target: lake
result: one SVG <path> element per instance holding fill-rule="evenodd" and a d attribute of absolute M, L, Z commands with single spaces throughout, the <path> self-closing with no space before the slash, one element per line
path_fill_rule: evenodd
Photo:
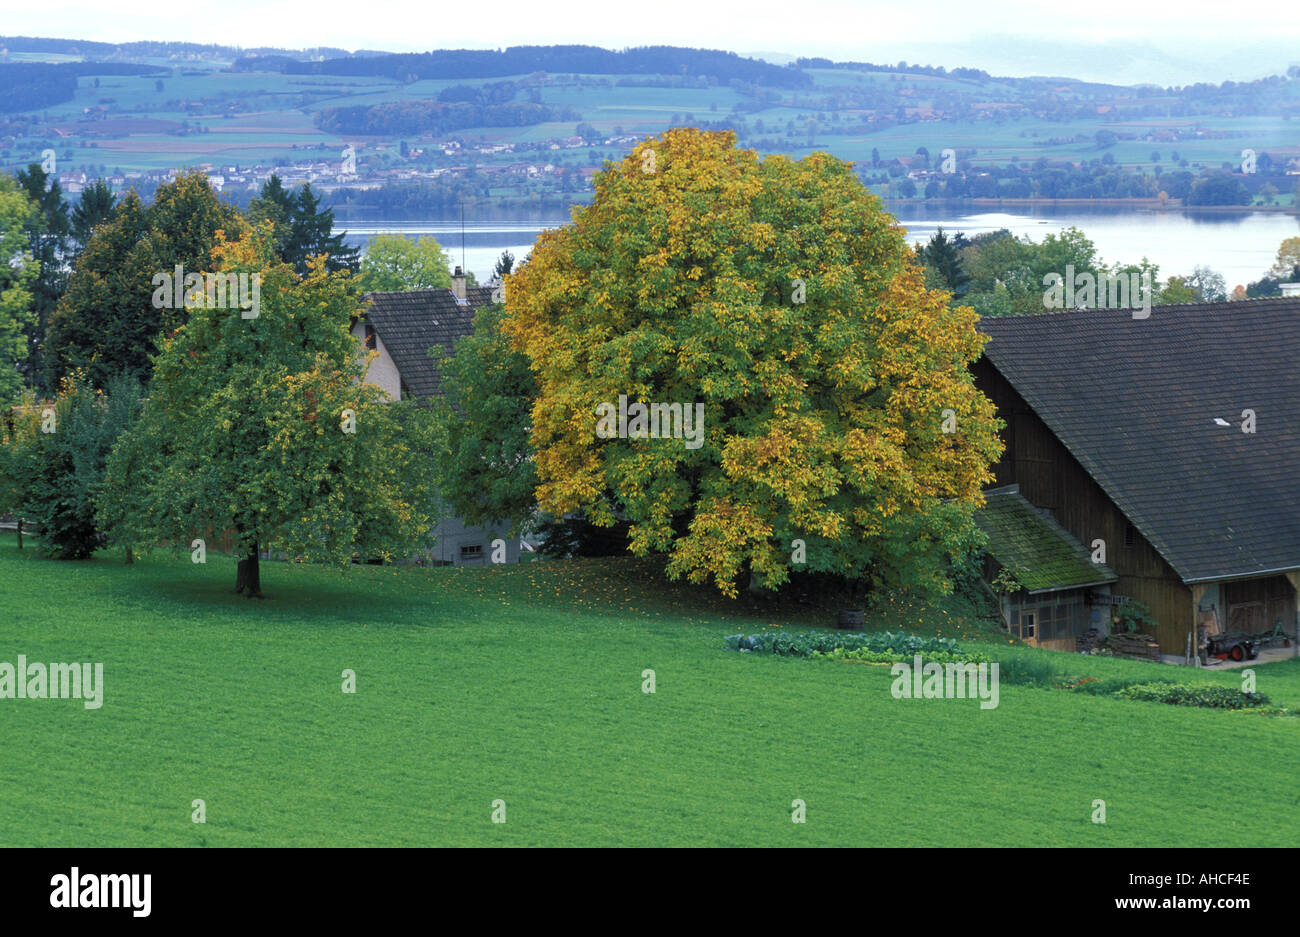
<path fill-rule="evenodd" d="M 1055 208 L 1043 206 L 1018 214 L 981 212 L 965 214 L 941 210 L 938 205 L 894 206 L 895 215 L 907 229 L 910 243 L 926 242 L 940 226 L 950 235 L 960 231 L 969 236 L 1002 228 L 1040 240 L 1044 235 L 1075 225 L 1094 242 L 1103 261 L 1135 263 L 1145 256 L 1159 266 L 1160 275 L 1189 274 L 1196 265 L 1206 265 L 1223 275 L 1228 288 L 1260 279 L 1271 265 L 1283 239 L 1300 235 L 1300 219 L 1290 214 L 1253 212 L 1233 213 L 1134 210 L 1110 206 Z M 486 282 L 501 251 L 509 250 L 522 260 L 542 230 L 569 222 L 567 215 L 549 219 L 508 222 L 464 223 L 464 265 L 482 282 Z M 455 221 L 399 222 L 359 222 L 344 227 L 349 244 L 364 245 L 377 233 L 397 233 L 412 237 L 433 236 L 446 249 L 454 266 L 462 261 L 461 222 Z"/>

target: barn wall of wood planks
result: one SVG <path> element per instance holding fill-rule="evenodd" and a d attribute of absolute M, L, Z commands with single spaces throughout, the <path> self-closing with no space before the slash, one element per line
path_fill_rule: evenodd
<path fill-rule="evenodd" d="M 1193 625 L 1194 611 L 1192 593 L 1169 564 L 1134 527 L 1099 486 L 1004 377 L 984 358 L 973 368 L 978 386 L 996 405 L 999 417 L 1007 424 L 1001 432 L 1006 448 L 995 469 L 996 485 L 1019 484 L 1021 494 L 1036 507 L 1050 510 L 1056 520 L 1091 551 L 1098 538 L 1105 543 L 1105 563 L 1120 577 L 1112 592 L 1145 603 L 1158 623 L 1155 635 L 1164 653 L 1181 654 Z"/>

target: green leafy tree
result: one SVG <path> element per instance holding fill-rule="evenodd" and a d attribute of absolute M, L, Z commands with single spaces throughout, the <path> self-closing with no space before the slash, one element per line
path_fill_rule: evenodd
<path fill-rule="evenodd" d="M 990 292 L 998 282 L 1024 288 L 1033 284 L 1033 262 L 1035 255 L 1034 244 L 1027 238 L 1017 238 L 1006 229 L 984 233 L 969 239 L 968 245 L 960 251 L 963 268 L 970 278 L 970 292 Z"/>
<path fill-rule="evenodd" d="M 450 288 L 451 282 L 448 259 L 445 251 L 433 237 L 423 237 L 414 240 L 401 235 L 379 234 L 372 239 L 360 263 L 360 286 L 365 291 L 394 291 L 439 288 Z"/>
<path fill-rule="evenodd" d="M 971 280 L 968 289 L 961 302 L 969 305 L 981 315 L 1004 315 L 1029 313 L 1042 310 L 1042 286 L 1034 271 L 1038 257 L 1036 245 L 1028 238 L 1017 238 L 1005 229 L 978 235 L 970 240 L 968 245 L 960 250 L 962 267 Z"/>
<path fill-rule="evenodd" d="M 35 391 L 27 388 L 11 399 L 0 413 L 0 515 L 14 514 L 22 518 L 24 506 L 30 502 L 33 479 L 39 466 L 38 453 L 40 442 L 43 407 Z"/>
<path fill-rule="evenodd" d="M 591 124 L 584 122 L 580 122 L 576 127 L 574 133 L 588 144 L 593 145 L 603 142 L 605 136 Z"/>
<path fill-rule="evenodd" d="M 938 287 L 950 291 L 956 299 L 966 292 L 970 279 L 963 268 L 960 251 L 966 246 L 966 238 L 959 233 L 955 238 L 948 238 L 941 226 L 926 244 L 920 248 L 918 257 L 921 263 L 928 269 L 934 270 L 939 279 Z"/>
<path fill-rule="evenodd" d="M 1281 296 L 1281 291 L 1279 281 L 1273 278 L 1266 276 L 1259 280 L 1247 284 L 1245 292 L 1247 298 L 1264 298 Z"/>
<path fill-rule="evenodd" d="M 1047 233 L 1034 251 L 1031 263 L 1031 277 L 1036 282 L 1035 290 L 1041 296 L 1044 278 L 1051 272 L 1064 277 L 1070 267 L 1077 275 L 1084 272 L 1104 276 L 1104 271 L 1100 263 L 1095 246 L 1079 228 L 1071 226 L 1058 233 Z"/>
<path fill-rule="evenodd" d="M 83 190 L 77 204 L 73 209 L 71 215 L 71 237 L 76 254 L 81 252 L 89 243 L 96 228 L 110 218 L 117 199 L 107 181 L 98 179 Z"/>
<path fill-rule="evenodd" d="M 129 546 L 167 541 L 187 543 L 209 531 L 233 531 L 240 555 L 235 591 L 261 597 L 258 547 L 272 543 L 294 557 L 345 564 L 355 556 L 389 558 L 429 545 L 437 495 L 429 468 L 437 448 L 428 412 L 410 404 L 389 402 L 382 389 L 362 381 L 366 365 L 349 325 L 362 311 L 346 274 L 327 271 L 322 259 L 312 261 L 305 279 L 274 258 L 267 226 L 254 237 L 217 247 L 219 269 L 262 276 L 260 315 L 246 319 L 233 310 L 201 307 L 161 347 L 145 414 L 113 451 L 99 505 L 102 526 L 116 542 Z"/>
<path fill-rule="evenodd" d="M 511 273 L 515 266 L 515 257 L 511 251 L 505 249 L 494 264 L 494 277 L 501 281 Z"/>
<path fill-rule="evenodd" d="M 295 267 L 300 276 L 305 275 L 310 258 L 320 255 L 327 256 L 326 267 L 332 271 L 346 270 L 357 272 L 359 250 L 345 245 L 345 233 L 333 234 L 334 216 L 332 209 L 323 209 L 319 198 L 312 190 L 310 184 L 304 184 L 295 196 L 291 218 L 291 233 L 282 258 Z"/>
<path fill-rule="evenodd" d="M 95 500 L 102 485 L 107 457 L 115 441 L 139 414 L 141 388 L 133 378 L 111 380 L 108 395 L 95 389 L 77 374 L 65 380 L 56 400 L 41 406 L 32 396 L 10 416 L 12 428 L 0 457 L 0 495 L 5 501 L 5 508 L 36 524 L 43 554 L 55 559 L 85 559 L 104 542 L 96 522 Z"/>
<path fill-rule="evenodd" d="M 84 369 L 93 386 L 103 388 L 110 377 L 123 373 L 147 382 L 160 333 L 178 328 L 188 317 L 188 309 L 173 300 L 156 304 L 157 276 L 173 277 L 178 264 L 186 275 L 213 271 L 212 253 L 219 231 L 236 238 L 248 230 L 237 210 L 219 201 L 201 172 L 186 173 L 159 187 L 149 206 L 130 191 L 94 233 L 77 259 L 67 290 L 50 318 L 45 360 L 48 386 L 55 386 L 72 371 Z"/>
<path fill-rule="evenodd" d="M 1179 304 L 1199 302 L 1201 298 L 1199 291 L 1190 283 L 1188 279 L 1180 276 L 1170 276 L 1159 293 L 1159 302 L 1163 304 Z"/>
<path fill-rule="evenodd" d="M 984 344 L 969 308 L 949 308 L 945 294 L 926 290 L 901 229 L 855 177 L 850 165 L 821 152 L 797 161 L 735 148 L 735 135 L 684 129 L 643 142 L 596 177 L 594 201 L 575 213 L 574 224 L 543 233 L 525 266 L 509 279 L 505 332 L 528 357 L 539 387 L 531 418 L 540 509 L 556 517 L 581 510 L 598 526 L 630 521 L 629 548 L 638 555 L 665 551 L 670 576 L 711 583 L 730 596 L 742 585 L 776 588 L 794 571 L 828 572 L 881 585 L 946 591 L 951 563 L 968 552 L 976 538 L 971 519 L 1000 448 L 992 404 L 974 387 L 969 368 Z M 682 418 L 652 439 L 636 421 L 617 431 L 611 410 L 623 395 L 628 402 L 679 404 Z M 806 541 L 806 564 L 792 559 L 792 540 Z"/>
<path fill-rule="evenodd" d="M 294 194 L 284 187 L 278 174 L 273 173 L 263 185 L 258 195 L 250 201 L 246 216 L 251 226 L 258 227 L 269 221 L 273 230 L 273 242 L 276 255 L 292 263 L 288 256 L 287 251 L 294 235 L 293 220 L 296 209 Z"/>
<path fill-rule="evenodd" d="M 27 229 L 30 253 L 39 264 L 38 274 L 31 284 L 33 318 L 26 330 L 28 349 L 23 369 L 28 384 L 37 385 L 42 377 L 42 345 L 50 316 L 67 285 L 67 278 L 63 264 L 70 227 L 68 208 L 58 181 L 45 172 L 39 164 L 35 163 L 17 173 L 16 178 L 36 210 L 30 214 Z"/>
<path fill-rule="evenodd" d="M 23 373 L 28 357 L 28 331 L 36 318 L 32 307 L 33 299 L 31 289 L 39 273 L 39 263 L 31 252 L 30 232 L 38 212 L 16 181 L 7 175 L 0 175 L 0 256 L 4 262 L 0 264 L 0 403 L 14 399 L 24 385 Z"/>
<path fill-rule="evenodd" d="M 517 534 L 536 513 L 535 491 L 537 479 L 530 439 L 530 413 L 538 389 L 526 355 L 514 349 L 500 328 L 506 311 L 501 304 L 492 304 L 477 311 L 474 332 L 457 341 L 454 354 L 443 361 L 441 383 L 445 393 L 437 408 L 445 446 L 441 462 L 441 494 L 458 515 L 474 525 L 490 527 L 500 523 L 512 523 Z"/>
<path fill-rule="evenodd" d="M 1269 272 L 1270 276 L 1282 282 L 1300 280 L 1300 236 L 1284 239 L 1279 246 L 1274 264 Z"/>
<path fill-rule="evenodd" d="M 1231 173 L 1221 171 L 1197 179 L 1192 185 L 1186 200 L 1186 205 L 1193 206 L 1244 205 L 1251 203 L 1252 197 L 1243 183 Z"/>
<path fill-rule="evenodd" d="M 1027 237 L 1017 238 L 1005 229 L 976 236 L 959 252 L 963 268 L 970 276 L 970 286 L 961 299 L 982 315 L 996 316 L 1041 313 L 1044 309 L 1044 298 L 1053 274 L 1063 282 L 1071 275 L 1091 274 L 1094 279 L 1094 302 L 1102 303 L 1106 295 L 1105 279 L 1111 275 L 1151 272 L 1153 292 L 1158 283 L 1155 277 L 1159 269 L 1145 258 L 1138 264 L 1115 264 L 1109 267 L 1103 264 L 1092 241 L 1077 227 L 1069 227 L 1058 233 L 1049 233 L 1038 243 Z"/>
<path fill-rule="evenodd" d="M 1228 294 L 1225 280 L 1222 275 L 1203 265 L 1197 265 L 1187 282 L 1197 293 L 1199 302 L 1222 302 L 1227 300 Z"/>

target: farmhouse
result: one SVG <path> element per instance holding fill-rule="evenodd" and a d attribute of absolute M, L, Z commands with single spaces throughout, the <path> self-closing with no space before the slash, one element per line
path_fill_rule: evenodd
<path fill-rule="evenodd" d="M 1097 617 L 1091 609 L 1108 601 L 1106 590 L 1147 604 L 1158 624 L 1154 634 L 1163 653 L 1182 654 L 1195 623 L 1213 621 L 1225 631 L 1263 632 L 1278 624 L 1295 633 L 1300 602 L 1300 297 L 1154 307 L 1149 317 L 1135 320 L 1130 310 L 1088 309 L 980 320 L 979 329 L 990 338 L 974 370 L 977 385 L 997 406 L 1005 447 L 983 525 L 999 529 L 995 550 L 1028 572 L 1036 587 L 1013 607 L 1004 602 L 1006 619 L 1027 614 L 1044 642 L 1067 641 Z M 1095 568 L 1094 577 L 1078 566 L 1084 554 Z M 1077 543 L 1067 549 L 1059 539 L 1062 532 Z M 1064 606 L 1064 628 L 1055 620 Z"/>
<path fill-rule="evenodd" d="M 492 287 L 467 287 L 462 268 L 456 267 L 452 288 L 368 293 L 364 317 L 354 323 L 352 333 L 365 347 L 378 353 L 367 370 L 366 381 L 380 386 L 395 400 L 413 399 L 427 401 L 441 395 L 439 361 L 453 352 L 456 340 L 473 332 L 475 311 L 492 301 Z M 468 526 L 459 518 L 445 518 L 435 529 L 434 562 L 453 565 L 484 565 L 492 554 L 492 542 L 499 538 L 505 542 L 507 563 L 519 562 L 519 539 L 510 537 L 507 524 L 499 530 Z M 429 353 L 436 348 L 436 358 Z"/>

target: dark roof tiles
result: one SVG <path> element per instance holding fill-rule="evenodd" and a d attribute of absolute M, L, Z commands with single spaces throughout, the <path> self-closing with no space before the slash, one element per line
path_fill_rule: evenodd
<path fill-rule="evenodd" d="M 440 348 L 440 358 L 450 355 L 458 338 L 473 332 L 475 310 L 492 302 L 492 287 L 467 287 L 465 304 L 459 303 L 451 290 L 446 288 L 391 292 L 376 292 L 367 294 L 366 320 L 377 332 L 413 397 L 424 398 L 440 395 L 438 361 L 428 354 L 430 348 Z"/>
<path fill-rule="evenodd" d="M 991 337 L 984 353 L 1129 519 L 1187 582 L 1300 569 L 1300 299 L 1289 298 L 1154 307 L 1147 319 L 1134 319 L 1131 310 L 1081 310 L 980 320 L 979 329 Z M 1256 433 L 1242 432 L 1243 410 L 1255 411 Z"/>

